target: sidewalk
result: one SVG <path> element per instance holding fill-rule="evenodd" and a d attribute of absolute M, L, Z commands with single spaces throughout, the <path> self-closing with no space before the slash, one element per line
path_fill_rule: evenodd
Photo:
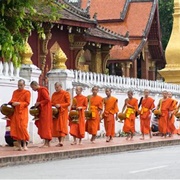
<path fill-rule="evenodd" d="M 75 158 L 87 156 L 92 156 L 102 154 L 122 152 L 133 150 L 147 149 L 152 148 L 164 146 L 176 145 L 180 145 L 180 136 L 176 135 L 172 136 L 174 137 L 168 138 L 170 137 L 164 138 L 158 136 L 154 136 L 150 139 L 140 140 L 140 136 L 135 136 L 133 140 L 134 141 L 127 141 L 125 137 L 118 137 L 114 138 L 112 142 L 107 143 L 104 138 L 97 139 L 95 144 L 93 144 L 89 141 L 88 140 L 84 140 L 82 145 L 70 145 L 70 141 L 65 142 L 63 147 L 55 147 L 57 143 L 51 143 L 51 147 L 47 148 L 40 148 L 38 147 L 42 145 L 40 144 L 29 144 L 28 147 L 28 151 L 14 151 L 13 147 L 7 147 L 9 146 L 1 147 L 0 148 L 0 167 L 24 164 L 34 163 L 54 160 L 65 159 Z"/>

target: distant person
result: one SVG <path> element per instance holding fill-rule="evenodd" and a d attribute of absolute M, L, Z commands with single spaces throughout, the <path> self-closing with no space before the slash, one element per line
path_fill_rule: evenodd
<path fill-rule="evenodd" d="M 123 131 L 127 134 L 127 138 L 125 139 L 130 140 L 132 140 L 135 132 L 135 123 L 136 113 L 138 110 L 138 101 L 137 99 L 133 97 L 133 92 L 131 90 L 127 92 L 128 98 L 125 99 L 124 105 L 122 109 L 122 114 L 124 111 L 125 110 L 126 117 L 124 121 Z"/>
<path fill-rule="evenodd" d="M 106 97 L 103 99 L 104 103 L 104 111 L 103 113 L 104 125 L 106 133 L 106 142 L 108 142 L 112 141 L 114 136 L 115 136 L 115 119 L 118 120 L 118 118 L 117 114 L 119 110 L 118 107 L 118 102 L 117 98 L 116 98 L 112 96 L 111 95 L 112 91 L 111 88 L 107 88 L 105 89 Z M 114 116 L 115 114 L 115 118 Z"/>
<path fill-rule="evenodd" d="M 150 90 L 146 89 L 144 91 L 144 96 L 141 103 L 140 116 L 140 127 L 142 135 L 142 138 L 139 139 L 144 140 L 145 136 L 145 134 L 149 134 L 149 137 L 152 138 L 151 131 L 151 127 L 150 123 L 151 121 L 152 109 L 155 107 L 154 102 L 154 98 L 153 100 L 150 96 L 149 98 L 149 91 Z"/>
<path fill-rule="evenodd" d="M 98 95 L 97 94 L 99 90 L 100 89 L 96 86 L 95 85 L 92 89 L 92 95 L 90 95 L 87 97 L 88 101 L 88 112 L 89 110 L 92 114 L 92 117 L 87 119 L 86 122 L 86 131 L 90 134 L 92 135 L 91 140 L 92 143 L 94 143 L 96 138 L 97 132 L 100 128 L 101 115 L 103 106 L 103 98 Z"/>

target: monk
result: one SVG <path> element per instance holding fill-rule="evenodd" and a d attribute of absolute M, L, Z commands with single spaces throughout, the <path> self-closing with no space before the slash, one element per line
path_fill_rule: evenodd
<path fill-rule="evenodd" d="M 124 123 L 123 130 L 127 135 L 126 141 L 127 140 L 132 140 L 134 135 L 135 129 L 135 116 L 136 118 L 135 114 L 137 110 L 138 112 L 138 101 L 137 99 L 133 97 L 133 92 L 131 90 L 127 92 L 128 98 L 125 99 L 124 105 L 122 109 L 122 114 L 126 108 L 125 115 L 126 113 L 126 117 Z"/>
<path fill-rule="evenodd" d="M 108 142 L 112 141 L 115 134 L 115 117 L 117 121 L 118 119 L 118 114 L 117 114 L 119 110 L 118 107 L 118 101 L 115 97 L 111 96 L 112 91 L 111 88 L 106 88 L 105 90 L 106 96 L 107 97 L 103 99 L 104 101 L 104 110 L 103 115 L 104 123 L 106 134 L 106 142 Z M 113 116 L 116 115 L 116 117 Z"/>
<path fill-rule="evenodd" d="M 73 143 L 72 141 L 71 145 L 76 145 L 77 143 L 76 137 L 77 138 L 79 139 L 79 145 L 83 144 L 82 143 L 82 138 L 84 138 L 85 134 L 85 116 L 84 112 L 87 108 L 87 103 L 88 105 L 87 98 L 87 97 L 82 95 L 82 90 L 83 90 L 81 86 L 77 86 L 76 89 L 76 95 L 73 99 L 73 101 L 72 105 L 71 110 L 75 110 L 78 111 L 79 114 L 78 123 L 74 123 L 71 118 L 69 118 L 70 120 L 69 124 L 70 126 L 70 133 L 73 137 Z"/>
<path fill-rule="evenodd" d="M 69 92 L 66 91 L 62 89 L 62 85 L 60 82 L 56 82 L 55 84 L 55 88 L 56 92 L 54 92 L 52 96 L 51 101 L 52 106 L 54 106 L 59 109 L 57 110 L 59 111 L 58 115 L 53 118 L 53 127 L 52 136 L 58 138 L 59 142 L 56 146 L 57 147 L 62 147 L 64 142 L 65 137 L 68 133 L 68 107 L 70 104 L 70 96 Z"/>
<path fill-rule="evenodd" d="M 14 107 L 14 112 L 12 116 L 8 118 L 10 118 L 10 125 L 11 131 L 10 129 L 10 134 L 13 139 L 17 141 L 17 150 L 21 151 L 22 150 L 28 150 L 26 142 L 29 141 L 29 135 L 27 130 L 28 122 L 28 106 L 30 102 L 30 97 L 31 95 L 29 90 L 25 90 L 25 81 L 21 79 L 18 82 L 18 89 L 13 92 L 12 98 L 9 103 L 10 104 Z M 22 147 L 21 145 L 22 142 Z"/>
<path fill-rule="evenodd" d="M 92 135 L 91 140 L 92 143 L 96 142 L 95 141 L 97 132 L 100 128 L 100 123 L 101 117 L 100 119 L 101 115 L 103 106 L 103 98 L 97 95 L 97 94 L 99 90 L 100 89 L 96 86 L 95 85 L 92 89 L 92 95 L 90 95 L 87 97 L 88 101 L 88 112 L 89 110 L 92 114 L 92 116 L 91 118 L 87 118 L 86 125 L 86 132 L 87 132 Z"/>
<path fill-rule="evenodd" d="M 171 117 L 171 111 L 173 108 L 173 99 L 169 98 L 168 97 L 168 93 L 167 91 L 163 91 L 162 93 L 163 97 L 164 98 L 160 99 L 158 104 L 157 109 L 159 109 L 161 113 L 160 117 L 158 121 L 158 126 L 160 134 L 161 132 L 162 137 L 166 138 L 168 131 L 168 121 Z"/>
<path fill-rule="evenodd" d="M 50 142 L 52 138 L 52 111 L 51 102 L 50 98 L 49 93 L 46 87 L 43 87 L 39 85 L 36 81 L 32 81 L 30 85 L 33 91 L 37 91 L 38 93 L 37 102 L 36 100 L 35 107 L 38 107 L 40 111 L 39 115 L 39 119 L 35 121 L 35 123 L 38 129 L 38 133 L 41 139 L 44 139 L 44 143 L 42 147 L 50 147 Z"/>
<path fill-rule="evenodd" d="M 141 140 L 144 140 L 144 136 L 145 134 L 149 134 L 149 137 L 152 138 L 151 131 L 150 122 L 152 113 L 152 109 L 155 107 L 154 102 L 154 98 L 153 100 L 150 96 L 149 98 L 149 91 L 150 90 L 146 89 L 144 91 L 144 98 L 143 98 L 141 103 L 140 118 L 140 124 L 142 136 Z"/>
<path fill-rule="evenodd" d="M 172 99 L 172 94 L 171 92 L 168 92 L 168 98 L 169 98 L 173 100 L 172 105 L 170 110 L 171 110 L 170 114 L 171 114 L 168 120 L 168 133 L 170 138 L 173 134 L 174 134 L 176 129 L 174 124 L 175 122 L 175 113 L 176 113 L 178 108 L 177 107 L 178 101 L 177 101 L 174 99 Z"/>

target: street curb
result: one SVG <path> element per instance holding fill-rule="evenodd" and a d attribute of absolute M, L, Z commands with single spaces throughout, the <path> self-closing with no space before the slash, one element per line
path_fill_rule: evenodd
<path fill-rule="evenodd" d="M 23 155 L 19 155 L 6 157 L 0 157 L 0 167 L 4 167 L 9 166 L 27 164 L 36 163 L 49 161 L 56 160 L 70 159 L 75 158 L 91 156 L 106 154 L 122 152 L 138 150 L 154 148 L 168 146 L 176 145 L 180 145 L 180 139 L 172 139 L 170 140 L 164 140 L 145 142 L 135 143 L 119 145 L 113 145 L 113 144 L 109 146 L 95 147 L 86 148 L 75 150 L 64 150 L 53 152 L 54 151 L 46 152 L 42 152 L 34 154 Z"/>

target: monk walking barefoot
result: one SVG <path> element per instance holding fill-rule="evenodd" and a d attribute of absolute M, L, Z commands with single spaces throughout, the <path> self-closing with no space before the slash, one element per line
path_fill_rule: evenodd
<path fill-rule="evenodd" d="M 62 84 L 58 82 L 55 83 L 55 88 L 56 92 L 53 93 L 51 101 L 51 104 L 57 108 L 59 112 L 58 112 L 57 116 L 53 117 L 53 131 L 52 136 L 58 138 L 59 142 L 56 146 L 58 147 L 62 147 L 63 146 L 65 137 L 68 133 L 68 107 L 70 104 L 70 96 L 69 92 L 63 90 L 62 88 Z"/>
<path fill-rule="evenodd" d="M 96 136 L 97 132 L 100 128 L 100 119 L 102 111 L 103 105 L 103 98 L 97 95 L 99 88 L 96 86 L 95 85 L 92 89 L 92 95 L 90 95 L 87 97 L 88 101 L 88 111 L 92 113 L 92 116 L 90 117 L 86 117 L 86 132 L 87 132 L 92 135 L 91 140 L 92 143 L 95 143 Z"/>
<path fill-rule="evenodd" d="M 27 131 L 28 121 L 28 106 L 30 102 L 30 91 L 24 89 L 25 87 L 25 81 L 21 79 L 18 82 L 18 89 L 13 92 L 12 98 L 9 103 L 10 104 L 15 107 L 13 108 L 15 109 L 13 114 L 10 118 L 9 116 L 11 124 L 10 125 L 11 129 L 10 134 L 13 139 L 16 140 L 16 146 L 15 150 L 19 150 L 19 151 L 23 150 L 27 150 L 27 146 L 26 142 L 29 141 L 29 135 Z M 21 144 L 22 142 L 22 146 Z"/>
<path fill-rule="evenodd" d="M 105 91 L 107 97 L 105 98 L 104 99 L 104 111 L 103 113 L 104 123 L 106 134 L 106 142 L 108 142 L 112 141 L 115 134 L 115 117 L 117 121 L 118 119 L 118 118 L 117 114 L 119 110 L 118 109 L 118 103 L 117 105 L 118 100 L 115 97 L 111 96 L 111 92 L 112 92 L 110 88 L 106 88 Z M 116 115 L 116 117 L 113 116 Z"/>
<path fill-rule="evenodd" d="M 127 92 L 128 97 L 125 101 L 124 105 L 122 109 L 122 114 L 126 108 L 125 115 L 126 113 L 126 118 L 124 122 L 123 130 L 127 135 L 126 141 L 127 140 L 132 140 L 134 135 L 135 129 L 135 114 L 138 109 L 138 100 L 135 98 L 133 98 L 133 92 L 131 90 Z"/>
<path fill-rule="evenodd" d="M 32 81 L 30 85 L 33 90 L 38 92 L 37 102 L 36 100 L 35 106 L 39 108 L 40 112 L 39 117 L 39 119 L 35 121 L 35 123 L 38 129 L 38 133 L 40 137 L 40 138 L 44 140 L 44 144 L 40 147 L 50 147 L 50 142 L 52 138 L 52 110 L 51 103 L 48 90 L 44 87 L 41 87 L 36 81 Z"/>
<path fill-rule="evenodd" d="M 73 101 L 72 105 L 71 110 L 74 110 L 78 112 L 79 116 L 77 120 L 78 121 L 73 121 L 75 120 L 70 117 L 69 116 L 70 123 L 69 121 L 70 129 L 70 133 L 73 137 L 73 143 L 72 141 L 71 145 L 76 145 L 77 143 L 77 137 L 79 140 L 79 145 L 83 144 L 82 143 L 82 138 L 84 138 L 85 134 L 85 116 L 84 112 L 87 108 L 87 99 L 86 97 L 82 95 L 82 90 L 83 90 L 81 86 L 77 86 L 76 89 L 76 95 L 73 99 Z"/>
<path fill-rule="evenodd" d="M 151 130 L 150 123 L 152 112 L 151 112 L 154 107 L 155 107 L 154 102 L 154 98 L 153 100 L 150 96 L 149 98 L 149 90 L 145 89 L 144 92 L 144 96 L 142 100 L 140 114 L 140 126 L 142 135 L 143 136 L 139 139 L 144 140 L 144 138 L 145 134 L 149 134 L 149 138 L 153 137 L 151 135 Z"/>

